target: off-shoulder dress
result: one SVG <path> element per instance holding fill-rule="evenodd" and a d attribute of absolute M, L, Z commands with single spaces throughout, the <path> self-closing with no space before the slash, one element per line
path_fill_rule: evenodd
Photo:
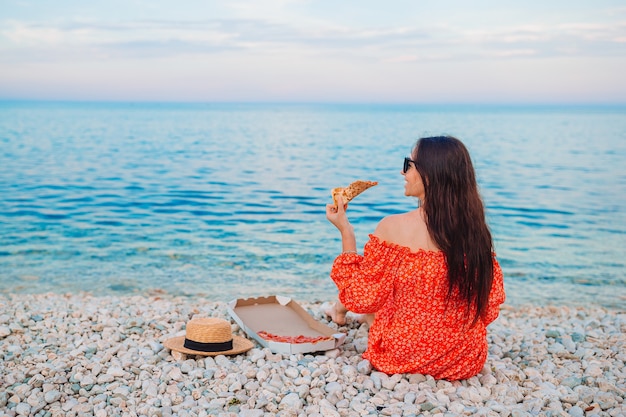
<path fill-rule="evenodd" d="M 430 375 L 437 379 L 457 380 L 472 377 L 480 372 L 486 361 L 488 350 L 486 335 L 486 326 L 496 319 L 499 313 L 499 307 L 505 300 L 502 271 L 494 255 L 494 273 L 487 314 L 472 326 L 473 314 L 467 315 L 466 303 L 454 294 L 448 299 L 447 267 L 444 252 L 421 250 L 413 252 L 408 248 L 384 241 L 370 234 L 362 255 L 354 253 L 342 253 L 334 260 L 331 276 L 339 291 L 339 299 L 347 309 L 356 313 L 375 313 L 375 319 L 369 331 L 368 346 L 363 355 L 378 370 L 389 374 L 400 373 L 418 373 Z"/>

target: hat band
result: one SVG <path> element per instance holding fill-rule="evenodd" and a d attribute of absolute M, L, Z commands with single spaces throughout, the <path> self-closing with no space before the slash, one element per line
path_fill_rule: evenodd
<path fill-rule="evenodd" d="M 188 349 L 205 352 L 216 352 L 232 350 L 233 348 L 233 339 L 225 342 L 219 342 L 205 343 L 193 341 L 185 338 L 184 343 L 184 347 Z"/>

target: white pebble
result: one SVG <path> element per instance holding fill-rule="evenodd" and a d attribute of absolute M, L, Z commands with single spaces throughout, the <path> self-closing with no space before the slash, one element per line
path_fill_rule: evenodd
<path fill-rule="evenodd" d="M 326 392 L 330 394 L 336 393 L 334 394 L 340 393 L 343 391 L 343 387 L 340 383 L 336 382 L 329 382 L 324 388 L 325 392 Z"/>
<path fill-rule="evenodd" d="M 279 409 L 284 410 L 298 410 L 302 409 L 303 405 L 302 401 L 297 393 L 290 393 L 285 396 L 281 400 L 279 405 Z"/>
<path fill-rule="evenodd" d="M 184 333 L 185 323 L 194 315 L 228 317 L 226 306 L 220 303 L 211 304 L 188 298 L 96 297 L 89 295 L 24 295 L 17 297 L 0 296 L 0 303 L 15 315 L 0 314 L 0 348 L 5 389 L 0 394 L 0 408 L 10 415 L 148 415 L 160 417 L 179 416 L 261 417 L 265 415 L 309 415 L 314 417 L 356 415 L 416 416 L 421 414 L 442 417 L 457 415 L 507 416 L 562 415 L 584 417 L 586 408 L 589 415 L 617 416 L 624 413 L 621 390 L 625 385 L 626 314 L 602 309 L 562 307 L 505 307 L 488 331 L 489 355 L 481 374 L 463 381 L 437 380 L 428 375 L 408 374 L 387 375 L 374 369 L 361 355 L 368 338 L 368 328 L 350 320 L 341 330 L 347 332 L 345 344 L 324 354 L 278 354 L 257 346 L 245 354 L 202 358 L 173 353 L 162 345 L 166 338 Z M 41 340 L 46 343 L 36 350 L 32 344 Z M 315 303 L 304 307 L 316 312 Z"/>
<path fill-rule="evenodd" d="M 367 360 L 361 360 L 357 365 L 357 369 L 359 373 L 364 374 L 366 375 L 371 373 L 372 369 L 371 363 Z"/>
<path fill-rule="evenodd" d="M 57 401 L 61 398 L 61 393 L 57 390 L 53 390 L 49 391 L 44 394 L 44 398 L 47 403 L 53 403 Z"/>
<path fill-rule="evenodd" d="M 244 409 L 239 412 L 238 417 L 263 417 L 264 413 L 264 411 L 263 410 L 255 409 Z"/>
<path fill-rule="evenodd" d="M 568 410 L 568 414 L 572 417 L 584 417 L 585 413 L 581 407 L 575 405 Z"/>
<path fill-rule="evenodd" d="M 299 375 L 299 371 L 297 368 L 293 367 L 289 367 L 283 372 L 285 372 L 285 376 L 289 377 L 287 378 L 293 379 L 297 378 Z"/>
<path fill-rule="evenodd" d="M 111 366 L 106 372 L 107 375 L 110 375 L 114 377 L 121 377 L 125 375 L 125 371 L 120 367 L 115 366 Z"/>
<path fill-rule="evenodd" d="M 29 404 L 25 403 L 20 403 L 15 407 L 15 411 L 18 415 L 23 416 L 29 416 L 31 412 L 31 407 Z"/>

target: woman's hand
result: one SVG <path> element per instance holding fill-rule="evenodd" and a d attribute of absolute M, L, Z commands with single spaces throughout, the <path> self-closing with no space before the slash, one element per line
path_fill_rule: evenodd
<path fill-rule="evenodd" d="M 331 204 L 327 204 L 326 209 L 326 215 L 328 220 L 337 227 L 341 234 L 342 244 L 342 252 L 352 252 L 356 253 L 356 243 L 354 230 L 347 217 L 346 212 L 348 205 L 343 203 L 343 198 L 339 195 L 337 198 L 337 206 Z"/>
<path fill-rule="evenodd" d="M 349 204 L 344 205 L 342 196 L 339 195 L 336 197 L 337 201 L 337 206 L 330 204 L 326 204 L 326 216 L 329 221 L 342 232 L 347 230 L 351 228 L 349 221 L 346 214 L 346 210 Z"/>

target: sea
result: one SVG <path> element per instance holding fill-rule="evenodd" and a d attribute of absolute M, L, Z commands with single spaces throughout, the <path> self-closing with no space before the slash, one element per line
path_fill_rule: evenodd
<path fill-rule="evenodd" d="M 325 205 L 331 201 L 330 189 L 361 179 L 380 182 L 351 202 L 347 213 L 354 226 L 360 251 L 381 218 L 417 208 L 417 200 L 403 195 L 402 163 L 420 136 L 453 135 L 464 141 L 472 156 L 498 259 L 504 271 L 507 304 L 593 306 L 622 309 L 626 304 L 626 105 L 513 105 L 237 103 L 141 103 L 1 101 L 0 106 L 0 294 L 53 293 L 87 293 L 95 295 L 170 295 L 217 301 L 277 294 L 308 302 L 335 300 L 337 291 L 328 274 L 341 246 L 339 232 L 325 219 Z"/>

